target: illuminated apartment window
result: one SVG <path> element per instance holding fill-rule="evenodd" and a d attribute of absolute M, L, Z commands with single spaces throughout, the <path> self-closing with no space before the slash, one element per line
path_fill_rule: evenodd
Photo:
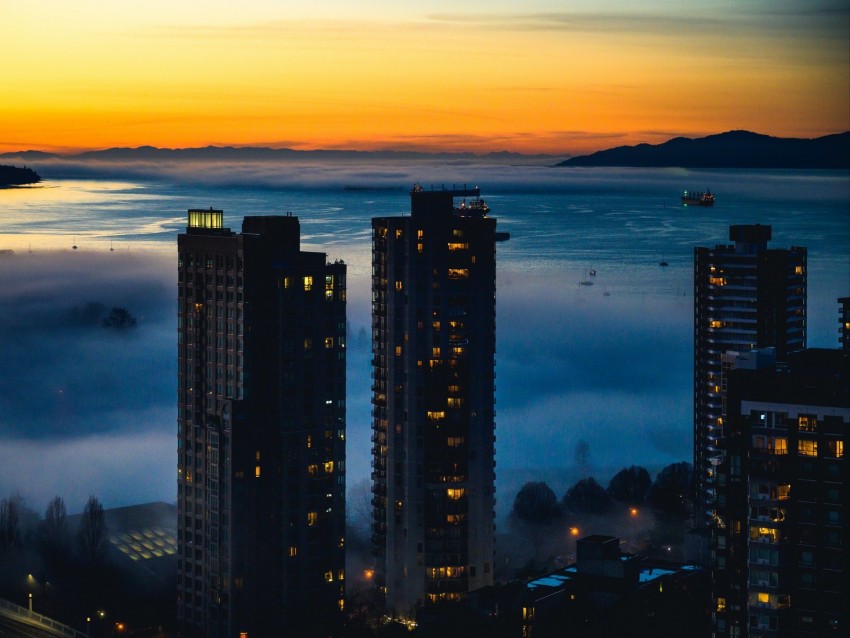
<path fill-rule="evenodd" d="M 396 229 L 395 234 L 395 238 L 397 239 L 401 239 L 403 236 L 403 230 L 399 228 L 400 229 Z"/>
<path fill-rule="evenodd" d="M 778 500 L 787 500 L 790 496 L 790 491 L 791 487 L 790 484 L 781 484 L 777 486 L 777 496 Z"/>
<path fill-rule="evenodd" d="M 422 240 L 424 236 L 424 230 L 422 229 L 417 229 L 417 238 L 418 240 Z"/>
<path fill-rule="evenodd" d="M 261 467 L 260 465 L 256 465 L 255 468 L 255 478 L 260 478 L 261 474 Z"/>
<path fill-rule="evenodd" d="M 432 324 L 432 329 L 435 331 L 439 331 L 441 328 L 441 322 L 439 321 L 433 321 Z"/>
<path fill-rule="evenodd" d="M 422 253 L 424 249 L 424 247 L 423 243 L 417 243 L 417 251 L 418 253 Z"/>
<path fill-rule="evenodd" d="M 712 328 L 721 328 L 725 325 L 723 321 L 715 320 L 711 320 L 708 325 Z"/>
<path fill-rule="evenodd" d="M 308 526 L 312 526 L 316 525 L 318 518 L 317 513 L 316 511 L 312 511 L 307 513 L 307 520 Z"/>
<path fill-rule="evenodd" d="M 802 266 L 796 266 L 795 269 L 795 274 L 801 275 L 804 271 Z"/>
<path fill-rule="evenodd" d="M 313 277 L 311 276 L 304 276 L 303 278 L 304 290 L 308 291 L 312 290 L 313 282 Z"/>
<path fill-rule="evenodd" d="M 721 612 L 725 611 L 726 609 L 726 599 L 722 597 L 718 597 L 717 599 L 716 606 L 716 611 Z"/>
<path fill-rule="evenodd" d="M 464 444 L 464 437 L 447 437 L 447 447 L 462 447 Z"/>
<path fill-rule="evenodd" d="M 440 347 L 433 347 L 432 350 L 432 357 L 437 358 L 441 357 L 441 351 Z"/>
<path fill-rule="evenodd" d="M 448 279 L 459 279 L 468 278 L 469 274 L 469 270 L 465 268 L 448 268 Z"/>
<path fill-rule="evenodd" d="M 458 525 L 462 522 L 464 518 L 464 514 L 446 514 L 446 522 L 451 524 Z"/>
<path fill-rule="evenodd" d="M 836 458 L 843 458 L 844 441 L 840 440 L 828 440 L 827 443 L 827 453 L 829 457 Z"/>
<path fill-rule="evenodd" d="M 318 465 L 316 464 L 311 464 L 307 466 L 307 472 L 308 476 L 316 476 L 318 472 Z"/>
<path fill-rule="evenodd" d="M 447 488 L 447 498 L 451 500 L 460 500 L 465 494 L 465 488 Z"/>
<path fill-rule="evenodd" d="M 291 278 L 287 276 L 288 277 L 284 277 L 283 284 L 285 289 L 289 289 L 291 285 Z"/>
<path fill-rule="evenodd" d="M 460 408 L 463 404 L 463 399 L 459 398 L 449 397 L 447 400 L 447 404 L 449 408 Z"/>
<path fill-rule="evenodd" d="M 396 280 L 395 283 L 395 290 L 400 293 L 403 289 L 403 282 L 400 280 Z"/>
<path fill-rule="evenodd" d="M 312 339 L 310 338 L 305 338 L 304 341 L 304 350 L 308 350 L 312 348 Z"/>
<path fill-rule="evenodd" d="M 445 418 L 445 411 L 427 411 L 426 415 L 428 419 L 432 421 L 436 421 L 441 420 Z"/>
<path fill-rule="evenodd" d="M 803 456 L 809 456 L 813 457 L 817 456 L 817 441 L 813 440 L 801 439 L 798 442 L 798 455 Z"/>
<path fill-rule="evenodd" d="M 328 582 L 333 582 L 333 571 L 329 570 L 324 573 L 324 577 L 327 583 Z"/>
<path fill-rule="evenodd" d="M 325 473 L 332 473 L 334 470 L 334 462 L 332 461 L 328 461 L 323 464 L 323 468 Z"/>
<path fill-rule="evenodd" d="M 798 416 L 798 430 L 801 431 L 812 432 L 816 432 L 817 428 L 817 421 L 816 417 L 812 416 Z"/>
<path fill-rule="evenodd" d="M 326 291 L 332 291 L 334 287 L 334 279 L 333 275 L 326 275 L 325 280 L 325 287 Z"/>
<path fill-rule="evenodd" d="M 448 245 L 448 250 L 451 251 L 468 250 L 470 244 L 466 243 L 462 243 L 450 242 Z"/>
<path fill-rule="evenodd" d="M 395 348 L 395 356 L 401 356 L 402 354 L 402 347 L 401 345 L 397 345 Z"/>
<path fill-rule="evenodd" d="M 344 599 L 343 598 L 339 598 L 341 599 L 338 599 L 338 608 L 340 611 L 344 611 L 345 603 Z"/>
<path fill-rule="evenodd" d="M 331 337 L 326 337 L 325 340 L 325 347 L 326 349 L 333 348 L 334 342 L 333 338 Z"/>
<path fill-rule="evenodd" d="M 719 286 L 723 286 L 727 284 L 727 282 L 726 278 L 722 277 L 709 277 L 709 283 L 712 285 Z"/>
<path fill-rule="evenodd" d="M 290 546 L 289 549 L 289 556 L 292 557 L 296 557 L 298 553 L 298 549 L 297 546 Z"/>

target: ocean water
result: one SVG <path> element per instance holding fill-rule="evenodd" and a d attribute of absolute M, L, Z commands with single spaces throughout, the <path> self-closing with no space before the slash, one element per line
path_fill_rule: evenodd
<path fill-rule="evenodd" d="M 846 172 L 752 171 L 657 169 L 555 169 L 538 166 L 422 166 L 281 167 L 279 176 L 266 165 L 229 172 L 193 167 L 154 179 L 140 174 L 98 176 L 96 171 L 50 177 L 38 188 L 0 189 L 0 345 L 8 354 L 0 382 L 0 496 L 18 489 L 39 509 L 56 493 L 64 495 L 72 510 L 94 492 L 110 506 L 153 500 L 174 501 L 176 353 L 176 235 L 185 227 L 186 209 L 211 206 L 225 210 L 225 225 L 238 230 L 243 215 L 294 213 L 301 221 L 303 244 L 349 266 L 348 477 L 350 488 L 361 487 L 369 477 L 369 331 L 370 219 L 376 216 L 408 214 L 408 190 L 414 179 L 448 185 L 451 178 L 480 186 L 500 229 L 512 237 L 497 247 L 497 474 L 501 514 L 505 513 L 522 481 L 546 478 L 560 496 L 573 479 L 577 442 L 589 443 L 591 471 L 605 482 L 618 468 L 635 463 L 653 468 L 692 457 L 692 267 L 694 246 L 727 243 L 729 224 L 757 223 L 773 225 L 772 247 L 806 246 L 809 251 L 809 346 L 838 347 L 837 297 L 850 295 L 850 175 Z M 81 311 L 90 303 L 125 306 L 141 319 L 132 337 L 105 336 L 80 322 Z M 682 207 L 680 190 L 708 188 L 718 196 L 714 208 Z"/>

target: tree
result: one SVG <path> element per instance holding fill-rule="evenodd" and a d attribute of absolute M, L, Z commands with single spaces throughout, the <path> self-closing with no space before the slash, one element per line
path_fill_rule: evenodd
<path fill-rule="evenodd" d="M 663 468 L 656 477 L 649 494 L 648 500 L 659 511 L 684 517 L 692 511 L 693 469 L 692 464 L 685 462 L 670 464 Z"/>
<path fill-rule="evenodd" d="M 647 470 L 639 466 L 630 466 L 619 471 L 611 480 L 607 488 L 607 495 L 615 501 L 632 505 L 642 504 L 646 499 L 652 486 L 652 480 Z"/>
<path fill-rule="evenodd" d="M 137 323 L 136 319 L 131 315 L 127 309 L 119 307 L 113 307 L 109 314 L 104 318 L 102 323 L 104 327 L 119 330 L 124 330 L 134 328 L 136 327 Z"/>
<path fill-rule="evenodd" d="M 59 549 L 65 546 L 67 542 L 67 537 L 66 508 L 63 499 L 57 495 L 51 500 L 47 506 L 42 524 L 42 536 L 45 543 L 50 549 Z"/>
<path fill-rule="evenodd" d="M 19 509 L 17 500 L 13 498 L 0 499 L 0 555 L 15 548 L 20 544 L 19 517 Z"/>
<path fill-rule="evenodd" d="M 527 482 L 516 495 L 513 507 L 513 512 L 519 520 L 525 523 L 538 526 L 549 525 L 560 516 L 560 510 L 555 493 L 545 482 Z"/>
<path fill-rule="evenodd" d="M 575 464 L 579 472 L 579 475 L 583 478 L 587 477 L 589 473 L 590 463 L 590 450 L 588 442 L 584 439 L 581 439 L 575 444 L 574 455 Z"/>
<path fill-rule="evenodd" d="M 106 547 L 107 529 L 102 505 L 95 495 L 89 497 L 83 512 L 78 533 L 78 540 L 83 557 L 93 562 L 99 561 L 102 557 Z"/>
<path fill-rule="evenodd" d="M 603 487 L 593 478 L 589 477 L 579 481 L 567 491 L 563 499 L 564 507 L 575 513 L 586 513 L 597 514 L 604 513 L 610 509 L 611 505 L 611 500 Z"/>

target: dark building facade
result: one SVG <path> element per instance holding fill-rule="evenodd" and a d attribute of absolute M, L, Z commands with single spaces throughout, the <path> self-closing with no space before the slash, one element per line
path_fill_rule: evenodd
<path fill-rule="evenodd" d="M 718 245 L 713 248 L 699 247 L 695 248 L 694 290 L 694 428 L 695 520 L 700 525 L 707 525 L 713 519 L 715 506 L 715 466 L 722 460 L 723 404 L 725 393 L 723 378 L 723 355 L 728 351 L 743 352 L 757 348 L 774 347 L 777 360 L 781 361 L 791 352 L 806 347 L 807 252 L 805 248 L 777 249 L 768 248 L 767 244 L 771 238 L 771 227 L 759 225 L 730 226 L 731 245 Z"/>
<path fill-rule="evenodd" d="M 717 467 L 718 504 L 716 522 L 712 529 L 713 626 L 716 637 L 845 636 L 850 632 L 850 526 L 847 519 L 850 508 L 850 470 L 845 453 L 850 427 L 850 355 L 840 350 L 811 349 L 790 354 L 785 363 L 764 365 L 754 361 L 727 372 L 728 391 L 724 441 L 725 459 Z"/>
<path fill-rule="evenodd" d="M 240 234 L 223 227 L 222 210 L 190 210 L 188 227 L 178 240 L 178 618 L 185 636 L 235 637 L 244 632 L 254 636 L 273 635 L 286 625 L 304 636 L 319 630 L 317 621 L 332 623 L 344 604 L 345 414 L 345 264 L 327 263 L 325 254 L 299 251 L 300 229 L 297 217 L 245 217 Z"/>
<path fill-rule="evenodd" d="M 838 298 L 839 308 L 839 339 L 840 347 L 846 351 L 850 351 L 850 297 Z"/>
<path fill-rule="evenodd" d="M 494 392 L 495 374 L 495 220 L 490 217 L 477 189 L 427 191 L 415 186 L 411 193 L 411 216 L 373 219 L 372 328 L 373 348 L 373 545 L 378 583 L 384 589 L 389 610 L 408 619 L 423 605 L 466 599 L 467 592 L 493 583 L 495 442 Z M 461 197 L 477 199 L 457 205 L 454 200 Z"/>

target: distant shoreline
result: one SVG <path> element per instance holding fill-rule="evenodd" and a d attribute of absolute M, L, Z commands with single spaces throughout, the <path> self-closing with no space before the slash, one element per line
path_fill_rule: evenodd
<path fill-rule="evenodd" d="M 0 188 L 5 187 L 12 187 L 33 184 L 40 182 L 42 178 L 33 170 L 26 167 L 21 168 L 13 166 L 4 165 L 0 165 Z"/>

